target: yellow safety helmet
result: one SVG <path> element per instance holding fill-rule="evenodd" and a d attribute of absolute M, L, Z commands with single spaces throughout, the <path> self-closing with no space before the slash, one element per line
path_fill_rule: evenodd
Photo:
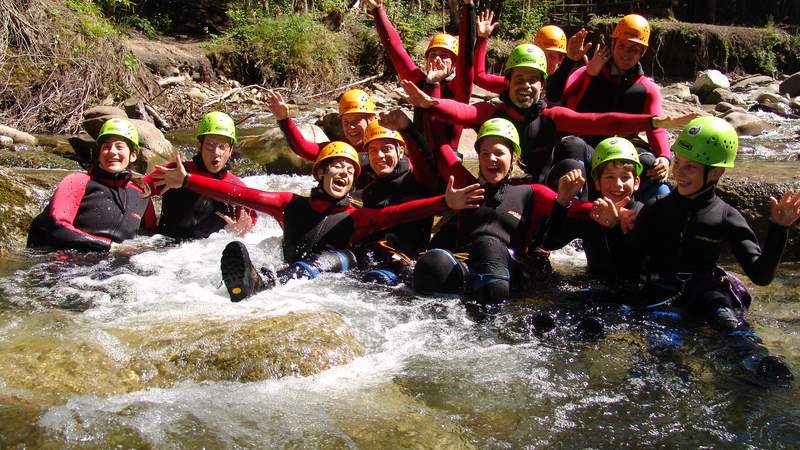
<path fill-rule="evenodd" d="M 339 99 L 339 114 L 342 115 L 350 113 L 361 113 L 374 114 L 376 108 L 368 93 L 360 89 L 352 89 L 343 93 Z"/>
<path fill-rule="evenodd" d="M 355 168 L 354 178 L 358 178 L 361 172 L 360 162 L 358 153 L 350 144 L 340 141 L 334 141 L 329 143 L 320 151 L 312 167 L 312 174 L 318 182 L 317 169 L 323 162 L 333 158 L 342 157 L 351 161 Z"/>
<path fill-rule="evenodd" d="M 384 127 L 380 125 L 379 120 L 372 120 L 368 125 L 364 133 L 363 145 L 366 150 L 367 145 L 372 141 L 383 138 L 390 139 L 397 141 L 401 146 L 405 147 L 406 145 L 402 136 L 399 132 Z"/>
<path fill-rule="evenodd" d="M 651 31 L 648 21 L 642 16 L 635 14 L 631 14 L 624 16 L 616 26 L 612 34 L 612 39 L 622 39 L 638 43 L 647 47 L 649 46 L 649 39 Z"/>
<path fill-rule="evenodd" d="M 441 48 L 447 50 L 451 52 L 456 56 L 458 55 L 459 45 L 457 37 L 444 33 L 439 33 L 432 37 L 425 52 L 425 55 L 434 48 Z"/>
<path fill-rule="evenodd" d="M 563 30 L 557 26 L 553 25 L 547 25 L 539 29 L 534 39 L 534 44 L 544 50 L 554 51 L 566 54 L 567 50 L 567 38 Z"/>

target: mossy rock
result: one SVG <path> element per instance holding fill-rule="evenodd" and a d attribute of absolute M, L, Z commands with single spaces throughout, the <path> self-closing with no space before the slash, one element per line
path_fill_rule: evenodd
<path fill-rule="evenodd" d="M 57 169 L 80 170 L 81 168 L 77 162 L 52 153 L 41 151 L 16 152 L 4 151 L 0 151 L 0 166 L 6 167 L 37 168 Z"/>
<path fill-rule="evenodd" d="M 274 127 L 257 136 L 242 136 L 237 143 L 237 151 L 248 160 L 262 167 L 264 171 L 271 173 L 281 173 L 306 174 L 310 173 L 311 163 L 301 158 L 292 151 L 282 132 L 278 127 Z M 299 128 L 304 137 L 312 142 L 328 142 L 328 137 L 318 127 L 308 124 L 300 124 Z"/>
<path fill-rule="evenodd" d="M 33 190 L 31 184 L 13 173 L 10 169 L 0 167 L 0 256 L 5 255 L 10 249 L 24 246 L 27 238 L 27 232 L 33 219 L 40 211 L 38 199 Z"/>

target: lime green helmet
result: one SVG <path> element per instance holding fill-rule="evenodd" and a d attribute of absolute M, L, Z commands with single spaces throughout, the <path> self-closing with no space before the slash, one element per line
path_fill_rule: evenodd
<path fill-rule="evenodd" d="M 594 179 L 598 178 L 597 170 L 600 166 L 610 161 L 617 160 L 631 162 L 635 167 L 635 172 L 636 176 L 640 176 L 643 170 L 643 167 L 639 159 L 638 153 L 634 145 L 627 139 L 620 137 L 611 137 L 604 140 L 597 145 L 592 156 L 591 165 L 591 174 Z"/>
<path fill-rule="evenodd" d="M 547 78 L 547 60 L 543 50 L 532 44 L 521 44 L 514 48 L 508 58 L 502 74 L 506 75 L 515 68 L 522 67 L 530 68 L 541 71 L 543 80 Z"/>
<path fill-rule="evenodd" d="M 479 152 L 480 142 L 485 138 L 491 136 L 495 136 L 503 138 L 509 141 L 512 145 L 513 154 L 519 157 L 521 153 L 521 148 L 519 142 L 519 135 L 517 130 L 513 123 L 506 119 L 502 118 L 492 118 L 483 123 L 479 131 L 475 146 L 476 151 Z"/>
<path fill-rule="evenodd" d="M 106 121 L 102 126 L 96 140 L 97 144 L 102 144 L 104 139 L 109 136 L 116 136 L 121 137 L 128 141 L 133 146 L 132 150 L 138 153 L 139 151 L 139 133 L 133 124 L 128 120 L 124 118 L 113 118 Z"/>
<path fill-rule="evenodd" d="M 730 168 L 734 167 L 734 162 L 738 147 L 738 136 L 732 125 L 720 118 L 707 116 L 694 119 L 686 125 L 672 147 L 672 151 L 681 156 L 704 165 L 713 167 Z"/>
<path fill-rule="evenodd" d="M 236 144 L 236 133 L 235 124 L 232 118 L 228 115 L 222 112 L 217 111 L 213 111 L 206 114 L 201 120 L 198 126 L 196 136 L 198 140 L 201 140 L 202 136 L 210 134 L 224 136 L 230 139 L 231 144 Z"/>

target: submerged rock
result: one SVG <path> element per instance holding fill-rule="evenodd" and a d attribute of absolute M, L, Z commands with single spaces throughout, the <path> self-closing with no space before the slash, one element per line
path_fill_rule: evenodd
<path fill-rule="evenodd" d="M 274 127 L 257 136 L 245 136 L 239 139 L 237 146 L 238 152 L 248 159 L 260 165 L 272 173 L 295 173 L 306 174 L 310 173 L 311 163 L 301 158 L 292 151 L 280 128 Z M 297 124 L 298 128 L 307 141 L 318 143 L 331 141 L 328 137 L 318 126 L 311 124 Z"/>

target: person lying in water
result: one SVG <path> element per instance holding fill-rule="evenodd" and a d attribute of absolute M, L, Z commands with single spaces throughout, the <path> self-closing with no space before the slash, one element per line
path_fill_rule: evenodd
<path fill-rule="evenodd" d="M 152 202 L 144 197 L 144 190 L 133 181 L 129 165 L 139 157 L 139 139 L 138 132 L 132 123 L 125 119 L 115 118 L 104 123 L 97 138 L 98 149 L 93 155 L 93 162 L 87 173 L 74 173 L 66 176 L 59 184 L 45 210 L 33 220 L 28 233 L 27 248 L 43 247 L 57 249 L 73 249 L 81 251 L 115 251 L 123 241 L 135 237 L 139 229 L 151 235 L 156 229 L 156 217 Z"/>
<path fill-rule="evenodd" d="M 155 184 L 153 173 L 142 178 L 142 182 L 150 188 L 152 195 L 162 195 L 162 206 L 157 233 L 180 240 L 205 238 L 227 226 L 231 230 L 238 235 L 243 235 L 250 231 L 256 223 L 257 214 L 244 208 L 234 206 L 205 197 L 187 189 L 178 188 L 162 192 Z M 206 114 L 201 120 L 197 129 L 198 151 L 190 162 L 183 163 L 187 172 L 213 178 L 240 185 L 245 185 L 242 181 L 230 172 L 229 160 L 232 154 L 236 140 L 235 124 L 232 118 L 223 112 L 213 111 Z M 165 167 L 174 167 L 173 163 Z"/>
<path fill-rule="evenodd" d="M 346 271 L 357 263 L 351 250 L 354 244 L 372 234 L 400 224 L 418 220 L 453 209 L 475 208 L 482 199 L 483 189 L 476 184 L 453 190 L 451 179 L 445 194 L 378 209 L 353 207 L 348 196 L 361 170 L 358 153 L 348 143 L 333 141 L 321 150 L 311 170 L 318 184 L 309 197 L 286 192 L 271 192 L 254 189 L 188 173 L 180 162 L 180 156 L 176 168 L 161 168 L 155 176 L 157 185 L 170 189 L 184 187 L 219 201 L 230 202 L 269 214 L 277 220 L 284 230 L 283 249 L 284 260 L 291 265 L 277 274 L 265 271 L 266 281 L 262 278 L 253 266 L 246 248 L 241 242 L 234 241 L 226 246 L 221 259 L 222 277 L 232 301 L 239 301 L 277 283 L 300 277 L 312 278 L 323 271 Z"/>

